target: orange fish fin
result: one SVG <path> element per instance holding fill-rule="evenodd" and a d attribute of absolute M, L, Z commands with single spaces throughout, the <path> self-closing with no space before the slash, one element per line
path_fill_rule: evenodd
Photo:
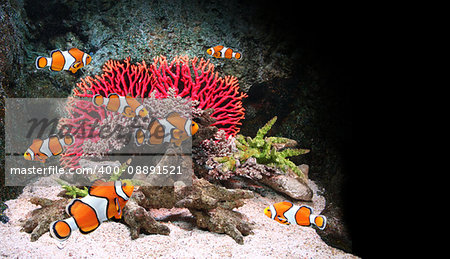
<path fill-rule="evenodd" d="M 314 224 L 321 230 L 323 230 L 325 228 L 326 224 L 326 217 L 321 215 L 317 215 L 314 219 Z"/>
<path fill-rule="evenodd" d="M 65 135 L 64 138 L 64 143 L 69 146 L 73 144 L 75 139 L 74 140 L 74 136 L 71 134 L 69 133 Z"/>
<path fill-rule="evenodd" d="M 93 98 L 93 102 L 96 106 L 100 106 L 103 105 L 104 101 L 104 97 L 102 95 L 98 94 L 97 94 L 96 95 L 95 94 Z"/>
<path fill-rule="evenodd" d="M 35 139 L 31 142 L 34 143 L 38 141 L 41 141 L 41 139 Z"/>
<path fill-rule="evenodd" d="M 46 67 L 48 64 L 47 59 L 45 57 L 39 56 L 36 60 L 36 68 L 40 68 L 38 69 Z"/>
<path fill-rule="evenodd" d="M 180 140 L 182 133 L 183 135 L 183 131 L 178 129 L 173 129 L 172 132 L 172 137 L 178 140 L 179 138 Z"/>
<path fill-rule="evenodd" d="M 115 201 L 115 206 L 118 213 L 115 218 L 117 219 L 121 219 L 122 215 L 122 210 L 120 206 L 118 198 L 117 197 L 113 200 Z"/>
<path fill-rule="evenodd" d="M 36 159 L 42 163 L 45 163 L 47 158 L 47 156 L 45 154 L 41 153 L 36 153 Z"/>
<path fill-rule="evenodd" d="M 135 143 L 137 146 L 141 146 L 145 141 L 145 134 L 144 130 L 140 129 L 137 129 L 134 134 Z"/>
<path fill-rule="evenodd" d="M 175 117 L 180 117 L 179 113 L 175 112 L 172 112 L 168 114 L 166 118 L 167 119 L 169 120 Z"/>
<path fill-rule="evenodd" d="M 119 95 L 116 93 L 110 93 L 107 98 L 119 98 Z"/>
<path fill-rule="evenodd" d="M 59 221 L 55 221 L 50 224 L 50 230 L 51 236 L 55 238 L 60 241 L 63 241 L 69 238 L 71 234 L 72 231 L 69 224 L 66 221 L 62 220 L 57 220 Z"/>
<path fill-rule="evenodd" d="M 78 69 L 82 67 L 82 62 L 81 61 L 76 61 L 78 62 L 74 62 L 72 65 L 73 68 Z"/>
<path fill-rule="evenodd" d="M 279 203 L 280 205 L 289 206 L 293 206 L 293 204 L 292 203 L 287 201 L 284 201 Z"/>
<path fill-rule="evenodd" d="M 90 184 L 92 185 L 88 187 L 88 194 L 92 194 L 90 193 L 96 189 L 96 188 L 105 184 L 105 181 L 100 179 L 98 179 L 94 181 Z"/>
<path fill-rule="evenodd" d="M 124 116 L 129 117 L 134 117 L 133 111 L 131 107 L 130 106 L 126 106 L 124 109 L 123 114 Z"/>

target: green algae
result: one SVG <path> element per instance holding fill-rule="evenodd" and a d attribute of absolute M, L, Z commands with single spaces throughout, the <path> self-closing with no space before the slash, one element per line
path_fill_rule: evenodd
<path fill-rule="evenodd" d="M 237 161 L 238 159 L 241 164 L 251 157 L 256 158 L 257 163 L 267 165 L 279 169 L 285 173 L 289 168 L 296 173 L 299 177 L 305 178 L 305 176 L 301 170 L 291 161 L 287 158 L 308 153 L 309 149 L 298 149 L 286 148 L 280 151 L 273 144 L 285 144 L 292 140 L 281 137 L 264 137 L 272 127 L 278 118 L 275 116 L 261 128 L 258 131 L 254 138 L 248 137 L 238 134 L 235 142 L 238 152 L 229 156 L 215 158 L 216 161 L 223 164 L 222 170 L 235 170 Z"/>

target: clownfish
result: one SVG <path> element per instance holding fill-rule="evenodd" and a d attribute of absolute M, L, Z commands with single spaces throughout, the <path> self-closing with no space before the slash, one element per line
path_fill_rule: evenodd
<path fill-rule="evenodd" d="M 67 51 L 56 50 L 52 51 L 49 58 L 41 56 L 37 57 L 35 64 L 36 64 L 36 68 L 41 69 L 48 66 L 51 71 L 55 71 L 68 70 L 74 73 L 79 69 L 87 65 L 91 62 L 91 56 L 83 52 L 76 48 L 72 48 Z"/>
<path fill-rule="evenodd" d="M 47 138 L 43 140 L 39 139 L 34 139 L 31 145 L 24 154 L 24 159 L 32 161 L 39 161 L 43 163 L 50 157 L 60 155 L 63 151 L 64 147 L 69 146 L 73 144 L 75 139 L 72 134 L 67 134 L 61 139 L 56 135 L 52 135 Z"/>
<path fill-rule="evenodd" d="M 268 217 L 282 224 L 290 225 L 291 224 L 296 224 L 302 226 L 309 226 L 313 225 L 317 226 L 321 230 L 325 229 L 326 223 L 326 217 L 322 215 L 314 215 L 312 210 L 309 206 L 303 205 L 302 206 L 294 205 L 290 202 L 281 202 L 275 204 L 268 207 L 264 210 L 264 214 Z"/>
<path fill-rule="evenodd" d="M 164 119 L 157 119 L 153 118 L 149 124 L 147 129 L 137 129 L 134 134 L 136 146 L 140 146 L 145 143 L 152 145 L 156 145 L 164 143 L 175 143 L 175 145 L 180 146 L 183 141 L 187 139 L 193 135 L 198 131 L 199 127 L 197 123 L 189 119 L 182 117 L 177 112 L 172 112 Z"/>
<path fill-rule="evenodd" d="M 144 107 L 143 105 L 139 103 L 136 99 L 130 96 L 120 96 L 116 93 L 112 93 L 106 98 L 98 94 L 94 95 L 92 101 L 97 106 L 106 106 L 107 110 L 120 113 L 127 117 L 133 117 L 138 116 L 142 118 L 146 117 L 148 115 L 148 111 Z"/>
<path fill-rule="evenodd" d="M 230 59 L 234 57 L 234 58 L 238 60 L 242 58 L 241 53 L 237 52 L 234 52 L 232 49 L 219 45 L 218 46 L 212 47 L 206 50 L 207 54 L 216 58 L 223 58 Z"/>
<path fill-rule="evenodd" d="M 134 190 L 134 185 L 128 185 L 127 182 L 115 181 L 106 182 L 102 180 L 96 180 L 88 190 L 88 195 L 80 199 L 73 199 L 66 207 L 66 213 L 72 217 L 62 220 L 53 221 L 50 225 L 50 232 L 53 237 L 60 241 L 63 241 L 69 238 L 72 232 L 79 229 L 82 234 L 87 234 L 98 228 L 102 222 L 112 218 L 121 219 L 123 212 L 123 208 L 131 196 Z"/>

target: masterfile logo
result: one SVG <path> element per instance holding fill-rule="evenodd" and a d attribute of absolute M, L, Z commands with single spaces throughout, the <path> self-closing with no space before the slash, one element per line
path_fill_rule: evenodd
<path fill-rule="evenodd" d="M 5 180 L 6 186 L 24 186 L 41 177 L 49 177 L 61 179 L 71 185 L 88 185 L 94 180 L 116 178 L 133 180 L 136 185 L 171 186 L 177 184 L 190 185 L 192 180 L 192 145 L 190 127 L 194 124 L 187 112 L 179 113 L 180 108 L 174 107 L 174 111 L 167 111 L 165 117 L 139 116 L 129 117 L 117 112 L 110 111 L 104 107 L 97 107 L 91 99 L 71 98 L 7 98 L 5 113 Z"/>

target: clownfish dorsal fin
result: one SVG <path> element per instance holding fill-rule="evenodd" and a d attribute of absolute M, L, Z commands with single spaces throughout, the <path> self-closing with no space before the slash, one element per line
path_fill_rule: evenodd
<path fill-rule="evenodd" d="M 42 140 L 40 139 L 35 139 L 31 142 L 34 143 Z"/>
<path fill-rule="evenodd" d="M 96 179 L 98 180 L 93 181 L 91 185 L 92 186 L 89 186 L 88 190 L 88 194 L 90 195 L 92 191 L 96 189 L 98 187 L 104 184 L 106 182 L 100 179 Z"/>
<path fill-rule="evenodd" d="M 179 114 L 176 112 L 172 112 L 167 115 L 167 119 L 170 119 L 174 117 L 179 117 Z"/>
<path fill-rule="evenodd" d="M 106 97 L 109 98 L 119 98 L 119 95 L 116 93 L 111 93 Z"/>
<path fill-rule="evenodd" d="M 52 50 L 50 53 L 50 57 L 51 56 L 56 52 L 62 51 L 59 49 L 54 49 L 56 50 Z"/>

